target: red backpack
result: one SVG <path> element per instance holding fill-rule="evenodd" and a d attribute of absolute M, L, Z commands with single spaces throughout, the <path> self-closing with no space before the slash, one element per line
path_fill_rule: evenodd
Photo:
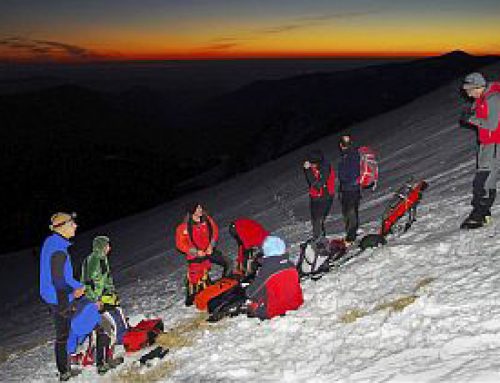
<path fill-rule="evenodd" d="M 160 319 L 152 319 L 148 320 L 143 320 L 138 324 L 135 327 L 131 327 L 128 332 L 124 335 L 123 340 L 123 346 L 127 352 L 132 352 L 137 351 L 154 343 L 158 335 L 163 332 L 164 328 L 163 321 Z"/>
<path fill-rule="evenodd" d="M 375 189 L 377 185 L 379 173 L 378 168 L 378 164 L 375 153 L 370 147 L 362 146 L 358 149 L 360 157 L 360 172 L 359 185 L 363 188 L 370 188 Z"/>

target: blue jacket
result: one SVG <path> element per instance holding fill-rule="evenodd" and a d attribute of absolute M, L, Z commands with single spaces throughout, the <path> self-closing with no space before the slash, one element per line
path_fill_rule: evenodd
<path fill-rule="evenodd" d="M 357 148 L 353 147 L 341 152 L 341 156 L 338 163 L 337 174 L 339 180 L 340 188 L 340 192 L 347 191 L 359 191 L 360 189 L 359 183 L 360 171 L 360 156 Z"/>
<path fill-rule="evenodd" d="M 67 249 L 71 245 L 70 241 L 66 239 L 58 234 L 55 233 L 46 238 L 46 239 L 41 250 L 40 263 L 40 296 L 47 304 L 57 305 L 58 303 L 56 288 L 52 277 L 51 264 L 52 257 L 55 253 L 62 252 L 66 255 L 66 260 L 64 264 L 64 280 L 65 286 L 68 292 L 68 299 L 71 303 L 73 299 L 72 291 L 83 286 L 80 282 L 74 279 L 73 274 L 73 270 L 70 258 Z"/>

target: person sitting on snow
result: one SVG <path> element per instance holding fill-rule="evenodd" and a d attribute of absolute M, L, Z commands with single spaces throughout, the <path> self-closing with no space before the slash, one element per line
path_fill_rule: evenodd
<path fill-rule="evenodd" d="M 223 267 L 223 275 L 228 276 L 232 274 L 232 264 L 231 260 L 216 249 L 219 233 L 218 227 L 213 218 L 206 213 L 203 207 L 200 203 L 196 203 L 188 209 L 185 220 L 177 227 L 175 236 L 177 249 L 184 254 L 188 265 L 186 299 L 185 303 L 187 307 L 193 304 L 196 293 L 205 287 L 209 282 L 209 277 L 208 273 L 213 263 Z"/>
<path fill-rule="evenodd" d="M 237 263 L 236 272 L 244 276 L 252 275 L 256 272 L 258 253 L 264 240 L 268 236 L 269 232 L 260 224 L 256 221 L 248 218 L 238 218 L 229 225 L 229 231 L 232 237 L 237 241 L 238 247 Z"/>
<path fill-rule="evenodd" d="M 250 316 L 255 316 L 262 320 L 269 319 L 279 315 L 283 315 L 290 310 L 297 310 L 303 303 L 303 296 L 298 273 L 295 266 L 288 260 L 285 243 L 281 238 L 274 236 L 267 236 L 262 245 L 263 254 L 262 265 L 257 272 L 255 280 L 246 287 L 245 293 L 250 302 L 247 305 L 247 311 Z"/>
<path fill-rule="evenodd" d="M 123 362 L 123 358 L 112 358 L 112 351 L 115 344 L 122 344 L 122 339 L 128 328 L 127 323 L 123 314 L 112 278 L 108 259 L 111 249 L 110 239 L 106 236 L 98 236 L 93 239 L 92 253 L 83 261 L 81 279 L 85 286 L 87 298 L 95 302 L 99 302 L 101 306 L 102 321 L 103 321 L 102 327 L 106 329 L 107 333 L 110 338 L 110 344 L 107 353 L 108 357 L 107 364 L 109 368 L 113 368 Z"/>

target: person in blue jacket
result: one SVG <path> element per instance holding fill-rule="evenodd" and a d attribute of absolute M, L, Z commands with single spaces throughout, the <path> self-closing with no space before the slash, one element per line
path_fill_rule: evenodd
<path fill-rule="evenodd" d="M 359 207 L 361 196 L 361 191 L 359 183 L 360 175 L 360 157 L 358 149 L 354 146 L 353 141 L 350 135 L 344 135 L 340 137 L 339 144 L 341 154 L 337 169 L 337 173 L 339 184 L 340 197 L 342 208 L 342 214 L 344 219 L 346 234 L 345 241 L 348 246 L 355 241 L 359 224 Z"/>
<path fill-rule="evenodd" d="M 73 351 L 79 341 L 92 329 L 97 328 L 97 346 L 96 364 L 100 374 L 107 372 L 110 368 L 105 360 L 106 357 L 102 351 L 110 340 L 99 325 L 98 305 L 82 298 L 85 292 L 84 285 L 73 277 L 73 269 L 68 249 L 71 244 L 70 239 L 75 236 L 77 227 L 75 220 L 76 214 L 71 214 L 60 212 L 52 215 L 49 227 L 52 232 L 45 240 L 41 249 L 40 260 L 40 295 L 43 301 L 49 305 L 53 316 L 56 332 L 55 351 L 56 363 L 61 381 L 66 381 L 74 376 L 78 375 L 79 371 L 71 369 L 68 355 Z"/>

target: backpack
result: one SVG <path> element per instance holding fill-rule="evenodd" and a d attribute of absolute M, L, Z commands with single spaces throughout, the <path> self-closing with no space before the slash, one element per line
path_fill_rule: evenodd
<path fill-rule="evenodd" d="M 238 284 L 238 281 L 232 278 L 224 277 L 204 289 L 195 295 L 194 302 L 198 310 L 203 311 L 207 311 L 208 306 L 208 302 L 215 297 L 227 291 Z"/>
<path fill-rule="evenodd" d="M 375 189 L 377 185 L 379 173 L 378 168 L 378 164 L 375 153 L 371 148 L 366 146 L 361 146 L 358 150 L 360 157 L 360 173 L 359 184 L 363 189 L 370 188 Z"/>
<path fill-rule="evenodd" d="M 143 320 L 135 326 L 130 328 L 125 334 L 123 338 L 123 345 L 126 351 L 129 352 L 137 351 L 150 345 L 154 343 L 158 335 L 164 331 L 164 327 L 162 319 L 150 319 L 148 320 Z"/>
<path fill-rule="evenodd" d="M 329 241 L 325 238 L 321 238 L 318 240 L 310 239 L 300 245 L 300 255 L 296 267 L 300 277 L 302 278 L 310 276 L 320 275 L 330 270 L 330 266 L 329 262 L 338 258 L 345 254 L 346 250 L 345 245 L 341 240 L 335 240 Z"/>

